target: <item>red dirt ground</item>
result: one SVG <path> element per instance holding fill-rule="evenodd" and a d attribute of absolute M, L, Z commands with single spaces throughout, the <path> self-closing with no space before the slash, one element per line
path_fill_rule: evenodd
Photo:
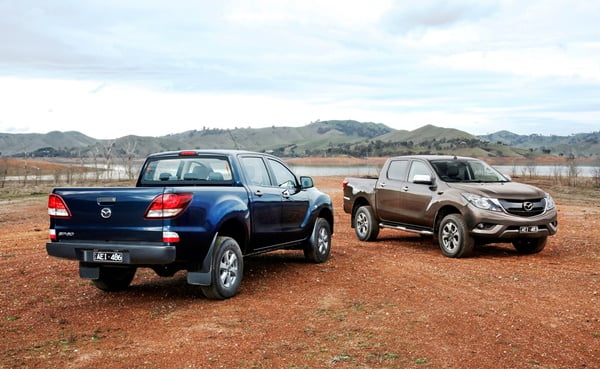
<path fill-rule="evenodd" d="M 342 211 L 341 178 L 315 178 L 317 185 L 333 197 L 336 213 L 331 260 L 324 264 L 309 264 L 298 251 L 278 252 L 245 259 L 244 279 L 239 295 L 226 301 L 205 300 L 197 287 L 186 285 L 184 271 L 171 278 L 162 278 L 147 270 L 139 270 L 129 291 L 106 294 L 78 276 L 77 263 L 48 257 L 45 250 L 48 222 L 45 196 L 0 201 L 0 368 L 450 368 L 600 368 L 600 200 L 553 193 L 558 202 L 560 229 L 539 255 L 520 256 L 510 246 L 497 244 L 478 249 L 471 259 L 447 259 L 431 242 L 409 233 L 384 229 L 375 243 L 359 243 L 349 225 L 349 216 Z"/>

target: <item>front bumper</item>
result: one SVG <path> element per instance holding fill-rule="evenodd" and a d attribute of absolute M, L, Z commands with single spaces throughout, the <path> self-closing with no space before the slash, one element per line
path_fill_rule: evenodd
<path fill-rule="evenodd" d="M 132 244 L 124 243 L 116 244 L 112 243 L 80 242 L 50 242 L 46 243 L 46 248 L 47 252 L 50 256 L 78 261 L 87 263 L 110 264 L 116 264 L 118 263 L 107 261 L 105 262 L 94 260 L 93 255 L 95 251 L 102 251 L 121 252 L 123 255 L 123 260 L 117 264 L 124 265 L 157 265 L 173 263 L 176 259 L 176 247 L 172 245 L 158 244 Z"/>
<path fill-rule="evenodd" d="M 556 234 L 558 227 L 557 215 L 556 208 L 537 216 L 531 217 L 525 217 L 517 216 L 505 213 L 486 211 L 487 210 L 476 209 L 468 219 L 468 223 L 473 237 L 503 240 L 504 239 L 538 238 L 547 237 Z"/>

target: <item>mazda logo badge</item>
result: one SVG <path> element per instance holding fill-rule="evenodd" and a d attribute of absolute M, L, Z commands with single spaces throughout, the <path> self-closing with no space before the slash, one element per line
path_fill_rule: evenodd
<path fill-rule="evenodd" d="M 534 205 L 532 202 L 524 202 L 523 205 L 523 209 L 526 211 L 531 211 L 533 209 Z"/>
<path fill-rule="evenodd" d="M 112 213 L 111 209 L 109 208 L 102 208 L 100 212 L 101 217 L 106 219 L 111 217 Z"/>

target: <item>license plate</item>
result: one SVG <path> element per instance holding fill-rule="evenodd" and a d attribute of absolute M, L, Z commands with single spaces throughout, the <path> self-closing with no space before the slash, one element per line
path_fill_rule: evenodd
<path fill-rule="evenodd" d="M 124 261 L 122 252 L 104 251 L 94 251 L 93 254 L 93 261 L 98 262 L 106 262 L 121 263 Z"/>
<path fill-rule="evenodd" d="M 521 226 L 519 230 L 520 233 L 534 233 L 538 232 L 538 226 Z"/>

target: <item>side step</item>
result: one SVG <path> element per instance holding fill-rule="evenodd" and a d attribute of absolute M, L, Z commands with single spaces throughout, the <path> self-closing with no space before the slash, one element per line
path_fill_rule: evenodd
<path fill-rule="evenodd" d="M 382 228 L 388 228 L 405 231 L 425 235 L 432 236 L 433 232 L 429 230 L 410 228 L 409 228 L 405 226 L 397 225 L 393 225 L 382 223 L 378 225 Z"/>

